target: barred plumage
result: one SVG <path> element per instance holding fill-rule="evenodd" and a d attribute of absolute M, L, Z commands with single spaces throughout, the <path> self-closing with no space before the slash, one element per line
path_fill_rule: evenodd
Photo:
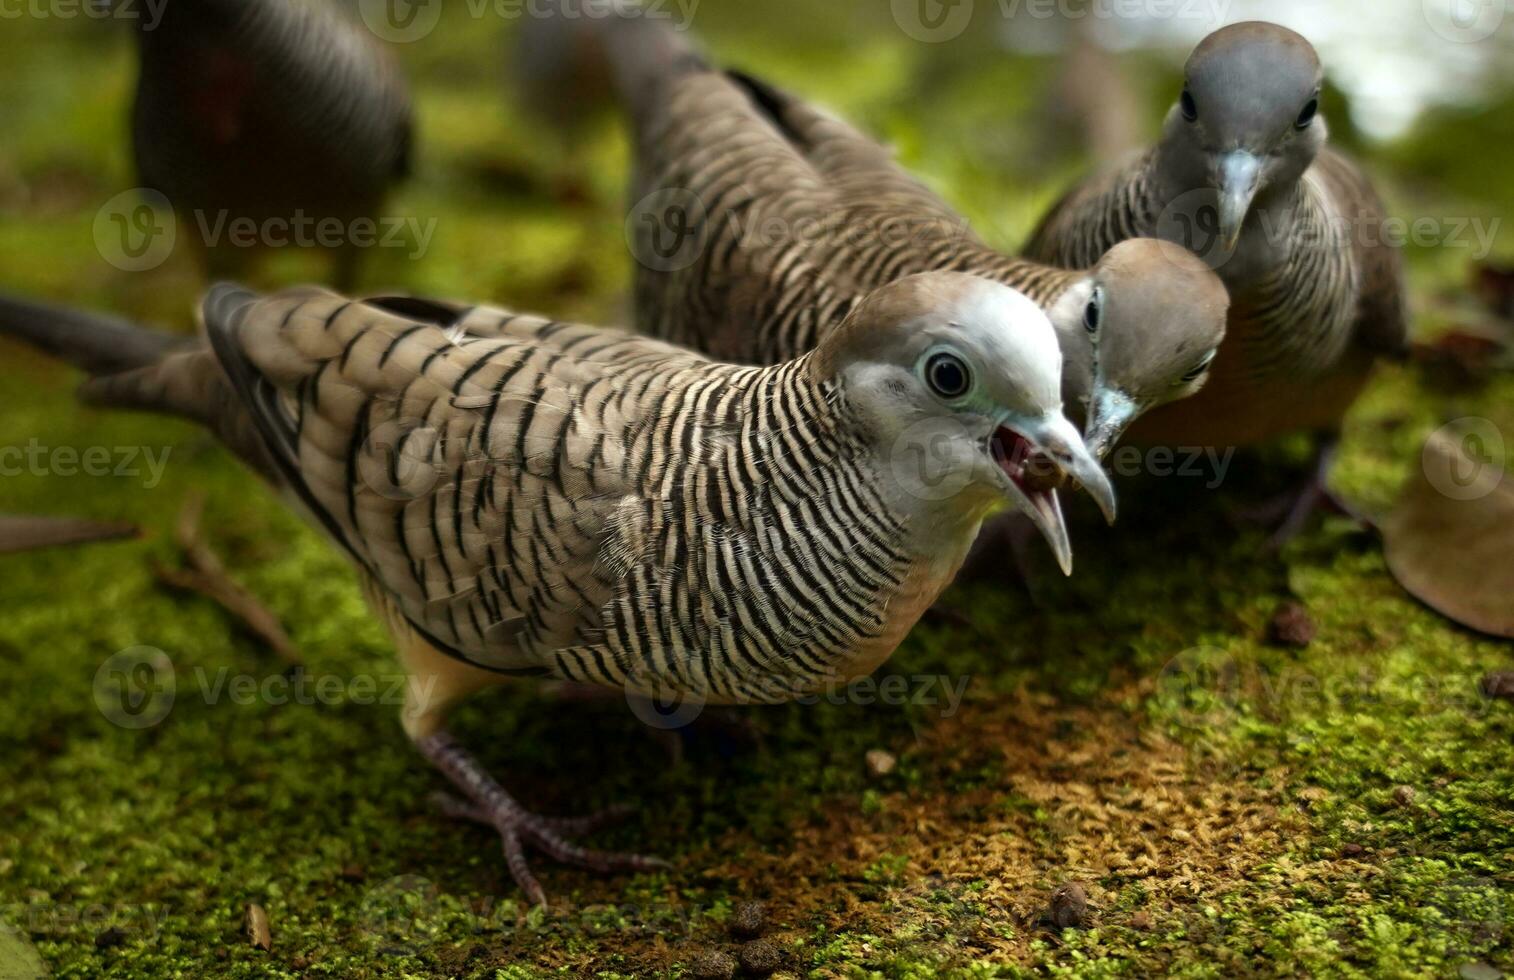
<path fill-rule="evenodd" d="M 1059 408 L 1060 357 L 1051 323 L 1025 296 L 977 277 L 943 273 L 906 278 L 868 295 L 814 352 L 768 368 L 721 364 L 659 340 L 490 309 L 402 298 L 361 301 L 306 287 L 263 298 L 233 285 L 213 288 L 201 308 L 208 343 L 181 347 L 116 322 L 0 298 L 0 328 L 99 373 L 83 390 L 91 402 L 179 414 L 201 421 L 285 492 L 350 555 L 412 674 L 404 724 L 421 752 L 471 798 L 453 809 L 491 822 L 503 836 L 511 870 L 534 900 L 544 897 L 522 855 L 522 840 L 557 858 L 603 869 L 650 867 L 647 859 L 595 854 L 564 841 L 567 826 L 526 813 L 441 727 L 447 708 L 471 691 L 519 674 L 622 687 L 627 693 L 741 703 L 779 702 L 869 673 L 885 660 L 958 570 L 987 512 L 1006 498 L 1028 512 L 1069 569 L 1070 550 L 1055 493 L 1029 479 L 1024 451 L 1037 451 L 1112 509 L 1109 482 Z"/>
<path fill-rule="evenodd" d="M 1159 146 L 1072 191 L 1044 220 L 1025 249 L 1032 258 L 1074 268 L 1128 237 L 1163 235 L 1194 247 L 1209 258 L 1231 293 L 1229 328 L 1209 385 L 1197 398 L 1151 413 L 1132 433 L 1144 441 L 1207 445 L 1246 445 L 1296 431 L 1332 432 L 1366 382 L 1376 357 L 1402 354 L 1407 340 L 1400 256 L 1382 234 L 1386 213 L 1370 182 L 1353 162 L 1324 146 L 1327 130 L 1317 111 L 1321 72 L 1318 57 L 1305 39 L 1272 24 L 1240 24 L 1210 35 L 1189 60 L 1183 104 L 1173 108 Z"/>
<path fill-rule="evenodd" d="M 368 33 L 328 0 L 195 0 L 163 4 L 158 21 L 141 19 L 138 30 L 140 71 L 132 122 L 136 166 L 143 185 L 161 192 L 207 253 L 213 269 L 234 269 L 246 249 L 209 238 L 220 236 L 238 219 L 296 221 L 375 219 L 387 188 L 409 172 L 412 130 L 408 88 L 396 65 Z M 351 277 L 351 248 L 340 254 L 342 276 Z"/>
<path fill-rule="evenodd" d="M 1203 263 L 1180 248 L 1155 242 L 1130 243 L 1095 257 L 1076 273 L 1006 255 L 987 246 L 958 214 L 898 166 L 886 149 L 843 122 L 748 74 L 712 70 L 670 26 L 650 16 L 619 16 L 574 23 L 605 54 L 636 131 L 635 183 L 636 312 L 644 328 L 727 360 L 772 364 L 811 349 L 867 291 L 909 274 L 944 270 L 968 272 L 999 281 L 1028 295 L 1047 311 L 1059 333 L 1067 367 L 1063 397 L 1076 413 L 1091 402 L 1097 452 L 1107 449 L 1130 418 L 1151 406 L 1186 396 L 1203 384 L 1203 376 L 1187 377 L 1211 355 L 1224 331 L 1225 288 Z M 584 71 L 581 48 L 550 24 L 527 34 L 538 71 L 551 44 L 566 48 L 550 84 L 563 86 L 562 72 Z M 661 240 L 675 234 L 692 240 L 688 262 L 666 262 Z M 1101 321 L 1091 338 L 1088 321 Z"/>
<path fill-rule="evenodd" d="M 670 690 L 722 701 L 781 701 L 853 672 L 854 654 L 888 632 L 881 610 L 896 599 L 911 607 L 919 597 L 900 594 L 912 567 L 905 516 L 893 513 L 874 484 L 872 461 L 833 379 L 817 380 L 803 359 L 767 370 L 719 365 L 644 339 L 479 308 L 457 320 L 452 334 L 328 294 L 282 296 L 252 305 L 234 344 L 218 342 L 224 364 L 248 359 L 256 374 L 236 382 L 250 396 L 271 382 L 258 413 L 307 502 L 407 617 L 439 645 L 483 667 L 652 691 Z"/>

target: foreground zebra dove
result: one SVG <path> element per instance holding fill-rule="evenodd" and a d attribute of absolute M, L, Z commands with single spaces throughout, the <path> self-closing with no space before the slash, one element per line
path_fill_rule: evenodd
<path fill-rule="evenodd" d="M 1168 238 L 1193 248 L 1213 264 L 1232 295 L 1228 332 L 1214 366 L 1211 382 L 1198 397 L 1154 411 L 1132 430 L 1132 437 L 1145 443 L 1244 447 L 1297 431 L 1317 433 L 1321 446 L 1313 478 L 1279 529 L 1280 541 L 1295 533 L 1325 493 L 1324 481 L 1344 414 L 1362 390 L 1378 357 L 1402 355 L 1408 340 L 1400 254 L 1384 233 L 1385 211 L 1371 184 L 1355 164 L 1326 146 L 1327 126 L 1319 110 L 1323 72 L 1315 50 L 1302 36 L 1270 23 L 1244 23 L 1218 30 L 1199 45 L 1186 64 L 1184 87 L 1156 145 L 1125 165 L 1077 186 L 1045 219 L 1025 249 L 1029 258 L 1079 268 L 1123 239 L 1146 235 Z"/>
<path fill-rule="evenodd" d="M 1022 294 L 978 277 L 943 272 L 902 279 L 869 295 L 806 356 L 768 368 L 725 365 L 651 338 L 503 312 L 406 299 L 352 300 L 310 287 L 262 297 L 233 286 L 216 286 L 202 303 L 205 342 L 182 342 L 122 322 L 0 299 L 0 328 L 93 372 L 81 393 L 92 404 L 167 412 L 200 421 L 300 506 L 349 556 L 412 677 L 403 725 L 416 746 L 467 798 L 451 807 L 497 828 L 514 878 L 535 902 L 546 900 L 524 857 L 528 845 L 558 860 L 602 870 L 652 868 L 651 859 L 589 851 L 566 839 L 593 824 L 527 813 L 444 728 L 445 713 L 461 697 L 514 675 L 540 676 L 712 703 L 779 703 L 876 670 L 953 578 L 988 512 L 1007 500 L 1039 526 L 1066 568 L 1072 556 L 1056 493 L 1027 479 L 1026 453 L 1040 453 L 1113 512 L 1110 483 L 1060 409 L 1060 352 L 1046 316 Z"/>
<path fill-rule="evenodd" d="M 352 225 L 360 219 L 377 222 L 386 190 L 409 172 L 412 129 L 409 90 L 397 67 L 369 33 L 330 0 L 197 0 L 163 4 L 158 19 L 138 18 L 140 71 L 132 122 L 133 147 L 140 183 L 167 198 L 190 238 L 201 247 L 212 277 L 242 270 L 250 253 L 287 241 L 334 246 L 339 280 L 350 285 L 363 239 Z M 253 222 L 255 242 L 243 242 L 237 227 Z"/>
<path fill-rule="evenodd" d="M 1179 246 L 1157 241 L 1125 242 L 1092 257 L 1076 273 L 1004 255 L 985 245 L 953 210 L 897 165 L 888 150 L 848 125 L 749 75 L 713 69 L 665 19 L 622 3 L 619 16 L 530 24 L 524 42 L 530 89 L 584 90 L 569 82 L 596 69 L 584 49 L 596 46 L 635 129 L 636 308 L 643 328 L 726 360 L 773 364 L 811 349 L 868 291 L 910 273 L 949 269 L 979 274 L 1021 290 L 1045 309 L 1058 331 L 1066 365 L 1064 397 L 1071 411 L 1085 413 L 1090 448 L 1102 456 L 1141 412 L 1197 392 L 1224 332 L 1227 297 L 1223 284 L 1200 259 Z"/>

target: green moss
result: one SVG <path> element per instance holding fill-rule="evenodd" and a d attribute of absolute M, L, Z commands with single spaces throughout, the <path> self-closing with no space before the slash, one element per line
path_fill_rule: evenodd
<path fill-rule="evenodd" d="M 758 895 L 777 907 L 776 934 L 800 974 L 849 977 L 1224 976 L 1253 971 L 1368 976 L 1447 976 L 1473 960 L 1514 968 L 1514 825 L 1510 711 L 1475 693 L 1482 672 L 1508 664 L 1509 647 L 1450 626 L 1397 589 L 1374 542 L 1334 521 L 1272 560 L 1232 507 L 1282 485 L 1277 456 L 1238 462 L 1224 493 L 1131 481 L 1119 532 L 1078 514 L 1079 576 L 960 586 L 895 656 L 889 673 L 968 680 L 962 703 L 820 704 L 744 712 L 754 736 L 716 725 L 685 738 L 685 764 L 616 704 L 557 703 L 521 687 L 484 695 L 458 713 L 456 728 L 532 806 L 559 813 L 630 801 L 638 815 L 600 840 L 672 857 L 668 873 L 602 879 L 536 862 L 557 904 L 548 913 L 524 908 L 490 833 L 439 819 L 426 798 L 440 783 L 409 751 L 386 695 L 398 670 L 342 559 L 203 437 L 182 424 L 89 412 L 71 402 L 69 373 L 7 348 L 0 446 L 171 448 L 164 477 L 4 476 L 4 510 L 136 520 L 143 540 L 6 558 L 0 600 L 0 753 L 0 913 L 60 976 L 573 977 L 679 976 L 695 949 L 723 944 L 733 902 Z M 416 261 L 378 256 L 368 282 L 610 319 L 629 280 L 620 197 L 626 146 L 612 130 L 594 131 L 571 155 L 502 96 L 500 23 L 459 18 L 402 54 L 417 78 L 423 137 L 418 177 L 395 198 L 394 212 L 437 221 L 431 249 Z M 105 28 L 18 20 L 0 40 L 14 79 L 0 159 L 0 287 L 187 327 L 197 281 L 185 262 L 131 277 L 104 264 L 89 238 L 95 208 L 131 180 L 122 119 L 131 73 L 127 39 Z M 1034 155 L 1033 130 L 998 124 L 1032 115 L 1046 65 L 981 52 L 944 72 L 898 38 L 831 12 L 800 41 L 747 29 L 775 19 L 741 7 L 709 13 L 712 48 L 822 98 L 886 134 L 996 242 L 1012 246 L 1062 184 Z M 1195 799 L 1240 790 L 1289 833 L 1194 847 L 1211 863 L 1179 903 L 1153 875 L 1063 860 L 1102 847 L 1080 812 L 1048 802 L 1036 781 L 1086 783 L 1099 774 L 1060 768 L 1101 717 L 1118 721 L 1118 751 L 1138 755 L 1175 739 Z M 1382 375 L 1353 414 L 1336 485 L 1375 512 L 1390 507 L 1426 433 L 1449 417 L 1477 413 L 1514 432 L 1514 380 L 1448 397 L 1398 368 Z M 233 572 L 280 614 L 327 694 L 311 705 L 233 696 L 236 675 L 282 692 L 284 669 L 207 602 L 158 587 L 150 562 L 174 560 L 170 528 L 190 491 L 207 494 L 206 529 Z M 120 649 L 158 648 L 171 661 L 175 700 L 162 723 L 137 730 L 113 725 L 96 705 L 96 672 Z M 1389 196 L 1415 209 L 1462 207 L 1480 184 L 1440 179 L 1444 152 L 1402 146 L 1381 160 L 1404 171 Z M 1052 932 L 1036 920 L 1052 886 L 1075 877 L 1104 895 L 1089 928 Z M 1307 651 L 1265 645 L 1267 620 L 1281 597 L 1302 599 L 1320 628 Z M 1414 254 L 1417 293 L 1453 294 L 1465 275 L 1457 257 Z M 976 869 L 976 855 L 1024 843 L 1036 864 L 1008 885 Z M 270 282 L 323 275 L 318 256 L 288 256 L 259 273 Z M 242 933 L 248 902 L 268 909 L 275 948 L 254 951 Z M 1145 792 L 1139 773 L 1111 768 L 1099 791 L 1135 799 Z M 879 746 L 900 756 L 893 775 L 869 782 L 860 759 Z M 556 195 L 564 174 L 584 183 L 586 194 Z M 919 86 L 934 93 L 929 114 L 919 113 Z"/>

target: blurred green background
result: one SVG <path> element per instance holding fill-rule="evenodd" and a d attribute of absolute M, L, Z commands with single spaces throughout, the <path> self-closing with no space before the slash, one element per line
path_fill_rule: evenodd
<path fill-rule="evenodd" d="M 682 976 L 707 949 L 736 951 L 723 925 L 740 899 L 763 898 L 789 976 L 1300 975 L 1491 977 L 1514 966 L 1514 720 L 1475 692 L 1483 672 L 1508 665 L 1509 646 L 1455 628 L 1406 597 L 1387 574 L 1377 543 L 1329 521 L 1274 560 L 1217 496 L 1186 487 L 1172 500 L 1134 491 L 1120 532 L 1080 523 L 1076 579 L 961 586 L 907 643 L 888 670 L 971 679 L 963 709 L 816 704 L 746 713 L 758 736 L 690 735 L 680 762 L 622 707 L 545 702 L 524 688 L 487 695 L 460 714 L 458 729 L 527 802 L 560 813 L 629 800 L 639 815 L 605 840 L 672 857 L 668 874 L 602 879 L 536 862 L 557 910 L 545 916 L 523 909 L 490 833 L 442 820 L 426 800 L 439 782 L 411 753 L 388 706 L 205 703 L 202 679 L 224 669 L 265 679 L 285 669 L 211 603 L 161 588 L 150 565 L 176 562 L 170 529 L 188 493 L 207 492 L 206 531 L 234 574 L 281 616 L 315 675 L 392 677 L 395 668 L 342 560 L 200 434 L 174 422 L 85 412 L 71 401 L 72 372 L 0 345 L 0 445 L 173 447 L 164 482 L 25 474 L 0 478 L 0 511 L 134 520 L 144 540 L 0 558 L 0 926 L 0 973 L 36 954 L 58 976 Z M 1336 141 L 1365 160 L 1398 217 L 1500 222 L 1491 257 L 1453 241 L 1409 247 L 1417 336 L 1502 329 L 1468 288 L 1474 259 L 1514 260 L 1503 219 L 1514 202 L 1514 22 L 1469 43 L 1427 3 L 1110 3 L 1043 18 L 1032 0 L 980 0 L 957 38 L 923 44 L 908 29 L 915 3 L 702 0 L 689 22 L 711 54 L 828 105 L 888 141 L 992 243 L 1012 249 L 1071 179 L 1118 146 L 1148 141 L 1175 94 L 1186 50 L 1219 23 L 1265 14 L 1315 38 L 1333 75 L 1325 109 Z M 594 322 L 623 323 L 632 260 L 624 237 L 627 144 L 610 117 L 568 142 L 529 111 L 511 72 L 515 18 L 457 0 L 425 39 L 392 47 L 413 80 L 418 126 L 417 169 L 386 210 L 436 224 L 423 256 L 378 248 L 364 265 L 363 287 L 482 300 Z M 185 249 L 151 272 L 122 273 L 100 255 L 92 227 L 103 204 L 135 185 L 127 136 L 135 54 L 128 30 L 31 1 L 0 7 L 0 289 L 190 330 L 201 278 Z M 1451 417 L 1478 414 L 1514 434 L 1514 382 L 1445 389 L 1412 368 L 1391 368 L 1353 414 L 1336 484 L 1377 513 L 1389 507 L 1427 432 Z M 141 732 L 114 727 L 93 705 L 94 673 L 111 653 L 142 644 L 168 653 L 181 695 L 165 722 Z M 1192 650 L 1212 651 L 1254 683 L 1219 698 L 1202 683 L 1173 695 L 1170 668 Z M 1096 905 L 1090 927 L 1056 932 L 1037 920 L 1052 886 L 1080 880 Z M 1268 619 L 1284 600 L 1302 601 L 1320 632 L 1306 651 L 1267 643 Z M 323 257 L 290 252 L 256 272 L 267 288 L 326 275 Z M 249 902 L 269 909 L 274 950 L 251 949 L 241 929 Z M 900 758 L 892 775 L 869 779 L 862 757 L 881 748 Z"/>

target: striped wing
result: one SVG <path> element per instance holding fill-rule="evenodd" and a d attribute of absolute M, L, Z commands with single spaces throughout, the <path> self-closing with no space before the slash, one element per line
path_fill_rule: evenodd
<path fill-rule="evenodd" d="M 1025 258 L 1066 269 L 1085 269 L 1093 267 L 1108 250 L 1124 240 L 1153 235 L 1157 217 L 1146 212 L 1144 175 L 1148 165 L 1148 156 L 1142 153 L 1120 166 L 1089 178 L 1071 190 L 1051 208 L 1030 236 L 1022 251 Z"/>
<path fill-rule="evenodd" d="M 968 220 L 902 167 L 888 148 L 840 119 L 754 76 L 730 71 L 729 76 L 827 182 L 848 225 L 857 233 L 847 269 L 853 282 L 866 289 L 875 289 L 906 275 L 935 271 L 960 271 L 979 275 L 1034 293 L 1039 270 L 988 246 L 970 227 Z"/>
<path fill-rule="evenodd" d="M 552 650 L 593 640 L 628 564 L 600 561 L 619 531 L 611 526 L 628 500 L 637 501 L 639 455 L 629 449 L 643 420 L 636 410 L 648 392 L 617 384 L 613 366 L 670 355 L 627 335 L 530 319 L 511 329 L 514 316 L 497 311 L 465 310 L 478 324 L 492 318 L 496 337 L 468 336 L 448 323 L 448 309 L 403 302 L 404 313 L 310 289 L 261 298 L 231 287 L 220 287 L 207 297 L 204 320 L 215 350 L 271 449 L 284 481 L 421 632 L 439 647 L 486 667 L 508 671 L 545 669 Z M 677 376 L 677 359 L 664 372 Z"/>

